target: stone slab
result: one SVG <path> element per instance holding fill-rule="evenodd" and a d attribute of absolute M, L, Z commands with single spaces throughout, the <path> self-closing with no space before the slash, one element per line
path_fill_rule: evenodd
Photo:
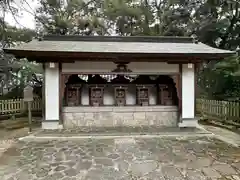
<path fill-rule="evenodd" d="M 176 127 L 177 127 L 177 112 L 172 111 L 164 112 L 165 111 L 160 112 L 150 111 L 144 112 L 138 111 L 120 112 L 122 111 L 116 112 L 112 111 L 106 112 L 108 111 L 102 111 L 94 112 L 88 111 L 90 112 L 71 112 L 63 113 L 64 128 L 68 128 L 87 127 L 116 127 L 120 126 L 125 127 L 130 127 L 153 126 Z M 149 107 L 148 110 L 150 109 Z"/>
<path fill-rule="evenodd" d="M 157 162 L 152 160 L 153 161 L 148 161 L 138 162 L 138 161 L 131 163 L 129 168 L 128 171 L 129 172 L 131 172 L 133 176 L 137 176 L 141 177 L 149 173 L 154 171 L 157 167 L 158 166 Z"/>
<path fill-rule="evenodd" d="M 220 173 L 218 172 L 214 169 L 210 167 L 206 167 L 208 168 L 203 168 L 202 170 L 205 175 L 210 178 L 213 179 L 215 178 L 216 179 L 221 177 Z"/>
<path fill-rule="evenodd" d="M 226 164 L 216 164 L 218 165 L 213 165 L 213 168 L 219 172 L 220 174 L 225 175 L 232 175 L 236 174 L 236 172 L 230 165 Z"/>

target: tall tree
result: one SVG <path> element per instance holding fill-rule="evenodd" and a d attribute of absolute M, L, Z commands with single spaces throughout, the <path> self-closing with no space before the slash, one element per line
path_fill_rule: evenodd
<path fill-rule="evenodd" d="M 1 31 L 1 35 L 2 39 L 1 40 L 2 44 L 0 52 L 0 78 L 1 88 L 5 87 L 9 89 L 9 90 L 18 87 L 16 86 L 21 86 L 23 89 L 27 82 L 32 80 L 31 76 L 37 72 L 33 67 L 37 65 L 31 65 L 34 63 L 28 63 L 28 66 L 25 62 L 27 61 L 24 59 L 17 59 L 9 54 L 5 54 L 2 49 L 3 47 L 7 47 L 14 46 L 18 44 L 27 42 L 32 40 L 32 38 L 37 34 L 33 31 L 28 29 L 19 29 L 15 27 L 8 25 L 5 21 L 5 29 Z"/>
<path fill-rule="evenodd" d="M 208 0 L 200 6 L 197 10 L 194 15 L 194 23 L 195 31 L 201 41 L 211 46 L 223 49 L 232 50 L 237 50 L 240 43 L 240 9 L 239 2 L 234 0 L 228 1 L 224 1 L 220 0 L 218 1 Z M 205 89 L 212 98 L 216 98 L 220 99 L 232 97 L 238 98 L 240 93 L 240 89 L 238 87 L 237 89 L 240 78 L 239 74 L 237 73 L 240 69 L 239 62 L 239 55 L 235 56 L 237 57 L 229 58 L 219 62 L 213 61 L 203 68 L 199 75 L 199 82 L 203 89 Z M 211 92 L 207 91 L 210 90 Z"/>
<path fill-rule="evenodd" d="M 13 6 L 14 0 L 4 0 L 0 2 L 0 8 L 1 12 L 0 17 L 0 40 L 1 38 L 0 47 L 0 82 L 1 92 L 3 87 L 7 88 L 9 90 L 14 89 L 22 91 L 27 82 L 33 80 L 31 76 L 35 77 L 35 72 L 38 72 L 34 68 L 36 65 L 32 63 L 26 63 L 26 59 L 17 59 L 10 55 L 4 53 L 2 49 L 6 47 L 14 46 L 18 44 L 27 42 L 32 40 L 32 38 L 36 35 L 35 31 L 25 28 L 17 28 L 8 24 L 5 20 L 6 13 L 11 13 L 15 20 L 17 25 L 18 22 L 16 17 L 19 10 Z M 17 96 L 20 94 L 13 94 L 13 96 Z"/>
<path fill-rule="evenodd" d="M 39 26 L 43 28 L 44 33 L 65 35 L 67 34 L 90 35 L 94 35 L 99 34 L 104 35 L 105 31 L 104 26 L 102 21 L 99 17 L 101 12 L 98 10 L 102 7 L 100 2 L 92 0 L 87 1 L 81 0 L 67 0 L 63 1 L 57 0 L 40 0 L 40 6 L 37 10 L 37 16 L 36 21 L 38 22 Z"/>

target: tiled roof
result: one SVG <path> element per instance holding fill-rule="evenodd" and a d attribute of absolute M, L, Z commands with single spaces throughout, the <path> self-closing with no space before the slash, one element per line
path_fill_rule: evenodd
<path fill-rule="evenodd" d="M 53 37 L 47 37 L 41 41 L 37 40 L 34 40 L 28 43 L 8 49 L 10 53 L 12 49 L 13 50 L 21 51 L 25 51 L 58 52 L 72 52 L 95 53 L 142 53 L 165 54 L 231 54 L 235 52 L 225 50 L 217 49 L 204 44 L 199 42 L 199 43 L 194 42 L 192 38 L 172 37 L 110 37 L 93 37 L 79 36 L 74 38 L 74 36 L 62 36 L 58 37 L 57 36 Z"/>

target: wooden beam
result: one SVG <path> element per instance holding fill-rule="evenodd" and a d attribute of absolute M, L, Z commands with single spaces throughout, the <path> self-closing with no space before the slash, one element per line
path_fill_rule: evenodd
<path fill-rule="evenodd" d="M 197 68 L 198 68 L 197 64 L 194 64 L 194 115 L 196 118 L 196 97 L 197 83 Z"/>
<path fill-rule="evenodd" d="M 62 85 L 62 65 L 63 64 L 59 63 L 59 124 L 63 125 L 63 116 L 62 111 L 63 105 L 62 90 L 63 92 Z"/>
<path fill-rule="evenodd" d="M 179 64 L 179 77 L 178 75 L 179 81 L 178 79 L 179 83 L 179 106 L 178 104 L 179 112 L 179 120 L 181 115 L 182 115 L 182 64 Z"/>
<path fill-rule="evenodd" d="M 42 91 L 42 115 L 44 121 L 45 119 L 45 100 L 46 102 L 45 97 L 45 68 L 46 70 L 45 65 L 43 62 L 42 66 L 43 70 L 43 76 Z"/>
<path fill-rule="evenodd" d="M 57 62 L 66 63 L 73 63 L 78 61 L 91 62 L 128 62 L 165 62 L 169 64 L 181 64 L 194 63 L 198 63 L 202 62 L 199 60 L 191 61 L 193 60 L 182 59 L 178 59 L 178 61 L 174 60 L 176 59 L 164 58 L 138 58 L 138 57 L 131 59 L 133 58 L 126 58 L 128 57 L 121 59 L 103 58 L 88 58 L 70 59 L 64 59 L 60 58 L 56 59 L 51 58 L 49 59 L 45 58 L 44 60 L 42 59 L 27 59 L 30 61 L 35 61 L 39 63 L 50 62 L 54 62 L 59 63 Z"/>
<path fill-rule="evenodd" d="M 195 54 L 171 53 L 135 53 L 113 52 L 75 52 L 53 51 L 27 51 L 15 50 L 11 50 L 10 54 L 11 53 L 20 58 L 26 58 L 31 61 L 44 62 L 65 62 L 65 63 L 77 61 L 98 61 L 131 62 L 136 62 L 140 61 L 149 62 L 149 61 L 154 62 L 168 62 L 177 64 L 181 62 L 187 63 L 186 62 L 190 63 L 201 62 L 205 60 L 217 60 L 223 58 L 228 55 L 220 54 L 199 54 L 193 53 Z"/>

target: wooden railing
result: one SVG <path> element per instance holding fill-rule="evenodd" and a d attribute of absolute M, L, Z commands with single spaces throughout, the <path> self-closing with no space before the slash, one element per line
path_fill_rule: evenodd
<path fill-rule="evenodd" d="M 0 100 L 0 115 L 5 115 L 12 114 L 23 113 L 27 111 L 27 104 L 22 100 L 24 99 L 11 99 L 7 100 Z M 42 102 L 41 98 L 34 98 L 34 101 L 30 104 L 32 105 L 31 107 L 32 111 L 40 112 L 42 109 Z"/>
<path fill-rule="evenodd" d="M 224 124 L 228 124 L 233 125 L 240 126 L 240 102 L 225 101 L 211 100 L 201 99 L 197 99 L 196 109 L 198 114 L 199 114 L 203 117 L 214 120 L 223 122 Z"/>

